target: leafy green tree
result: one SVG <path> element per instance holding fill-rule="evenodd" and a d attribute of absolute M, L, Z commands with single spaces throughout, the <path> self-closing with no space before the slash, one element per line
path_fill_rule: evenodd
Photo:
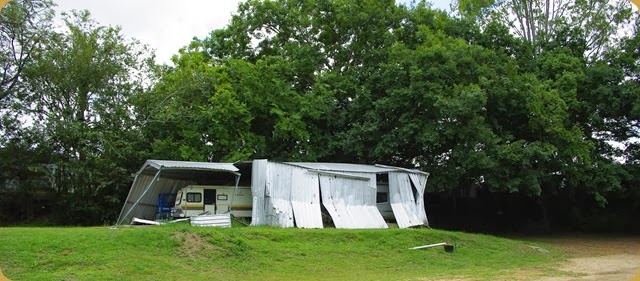
<path fill-rule="evenodd" d="M 212 64 L 211 60 L 204 55 L 199 44 L 195 42 L 187 49 L 183 49 L 179 56 L 174 57 L 175 68 L 167 70 L 152 91 L 142 96 L 138 99 L 140 115 L 144 117 L 143 130 L 152 143 L 154 156 L 158 158 L 203 161 L 233 161 L 247 159 L 255 149 L 255 137 L 249 129 L 253 116 L 247 107 L 236 94 L 226 69 Z"/>
<path fill-rule="evenodd" d="M 42 41 L 46 33 L 51 28 L 52 20 L 52 1 L 28 0 L 15 0 L 7 4 L 0 15 L 0 132 L 3 136 L 0 140 L 0 144 L 5 143 L 11 135 L 15 134 L 21 123 L 18 118 L 19 112 L 19 106 L 14 106 L 20 99 L 24 89 L 22 73 L 26 65 L 32 62 L 34 53 L 41 47 Z"/>
<path fill-rule="evenodd" d="M 456 13 L 464 17 L 475 19 L 485 25 L 494 21 L 500 22 L 506 26 L 517 36 L 525 41 L 532 49 L 534 55 L 540 54 L 543 49 L 551 50 L 557 46 L 565 46 L 570 42 L 579 44 L 571 46 L 589 58 L 596 58 L 616 43 L 611 38 L 619 38 L 620 30 L 629 25 L 629 19 L 633 17 L 629 1 L 612 2 L 603 0 L 593 1 L 575 1 L 523 0 L 501 1 L 473 0 L 460 0 L 455 3 Z"/>
<path fill-rule="evenodd" d="M 35 51 L 40 46 L 44 33 L 51 25 L 51 21 L 52 13 L 50 9 L 53 5 L 52 1 L 26 0 L 17 0 L 9 2 L 0 14 L 0 71 L 2 72 L 0 76 L 0 101 L 4 105 L 1 109 L 5 109 L 7 99 L 16 97 L 15 93 L 17 92 L 20 80 L 20 76 L 26 64 L 30 62 Z"/>
<path fill-rule="evenodd" d="M 21 78 L 26 82 L 25 92 L 17 105 L 24 114 L 22 118 L 32 121 L 21 128 L 22 135 L 36 136 L 30 145 L 34 147 L 47 147 L 51 150 L 49 156 L 40 163 L 41 170 L 47 180 L 45 185 L 52 196 L 50 203 L 54 205 L 56 220 L 60 223 L 101 223 L 113 219 L 123 196 L 127 192 L 130 182 L 129 174 L 141 162 L 144 145 L 140 143 L 132 110 L 130 99 L 144 89 L 146 78 L 138 80 L 134 73 L 143 74 L 149 71 L 150 58 L 142 46 L 135 42 L 126 41 L 118 28 L 100 26 L 92 20 L 87 11 L 75 11 L 69 15 L 63 15 L 64 27 L 61 31 L 50 30 L 46 33 L 41 46 L 32 53 L 32 61 L 24 67 Z"/>
<path fill-rule="evenodd" d="M 194 41 L 190 46 L 173 59 L 177 66 L 168 70 L 150 95 L 144 98 L 142 104 L 155 104 L 150 108 L 144 109 L 149 115 L 148 125 L 145 130 L 149 138 L 154 140 L 154 151 L 160 157 L 190 160 L 231 161 L 246 159 L 252 157 L 265 157 L 277 159 L 315 159 L 316 155 L 312 152 L 311 136 L 316 130 L 311 121 L 321 118 L 325 108 L 323 98 L 313 94 L 301 94 L 295 91 L 296 86 L 289 83 L 288 77 L 294 75 L 292 64 L 279 57 L 267 57 L 258 59 L 255 63 L 233 59 L 225 59 L 224 63 L 216 62 L 203 52 L 200 41 Z"/>

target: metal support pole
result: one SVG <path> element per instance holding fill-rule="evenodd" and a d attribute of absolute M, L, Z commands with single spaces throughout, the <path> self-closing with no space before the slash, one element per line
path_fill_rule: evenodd
<path fill-rule="evenodd" d="M 134 180 L 130 189 L 128 195 L 122 208 L 118 218 L 116 222 L 117 222 L 116 225 L 117 225 L 119 221 L 124 217 L 122 216 L 124 212 L 126 204 L 129 200 L 133 191 L 133 187 L 135 186 L 139 176 L 142 171 L 142 170 L 135 174 Z"/>
<path fill-rule="evenodd" d="M 233 203 L 236 193 L 238 187 L 241 174 L 236 174 L 236 179 L 234 191 L 233 190 L 231 201 L 228 207 L 228 212 L 230 213 L 232 209 Z"/>

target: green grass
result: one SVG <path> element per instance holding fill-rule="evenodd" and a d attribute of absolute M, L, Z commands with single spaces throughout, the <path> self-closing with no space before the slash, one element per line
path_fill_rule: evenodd
<path fill-rule="evenodd" d="M 286 229 L 262 227 L 200 228 L 181 224 L 149 227 L 40 228 L 0 228 L 0 265 L 5 275 L 14 281 L 25 280 L 428 280 L 463 276 L 475 280 L 489 280 L 506 277 L 524 271 L 542 274 L 555 274 L 547 269 L 552 264 L 563 259 L 561 251 L 547 245 L 500 238 L 484 235 L 426 229 L 346 230 L 338 229 Z M 457 243 L 454 253 L 445 253 L 441 247 L 421 250 L 407 250 L 411 247 L 449 241 Z M 527 245 L 537 245 L 551 251 L 547 253 L 533 249 Z"/>

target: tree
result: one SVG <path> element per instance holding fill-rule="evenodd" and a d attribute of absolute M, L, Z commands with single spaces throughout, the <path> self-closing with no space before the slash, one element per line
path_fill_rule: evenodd
<path fill-rule="evenodd" d="M 51 9 L 53 2 L 46 0 L 15 0 L 7 4 L 0 14 L 0 111 L 1 115 L 0 126 L 0 132 L 5 136 L 0 140 L 0 144 L 5 143 L 6 137 L 16 132 L 20 122 L 17 118 L 19 106 L 14 106 L 19 101 L 24 90 L 22 72 L 27 64 L 32 62 L 34 53 L 42 46 L 42 41 L 47 31 L 51 26 L 53 13 Z"/>
<path fill-rule="evenodd" d="M 180 55 L 173 58 L 177 66 L 168 70 L 150 95 L 146 96 L 141 104 L 160 104 L 162 107 L 148 108 L 144 109 L 149 117 L 145 131 L 149 138 L 154 140 L 154 151 L 160 157 L 189 160 L 226 161 L 233 161 L 256 157 L 265 157 L 273 159 L 297 159 L 314 160 L 316 156 L 312 150 L 312 135 L 315 131 L 313 121 L 321 118 L 325 109 L 323 97 L 311 93 L 301 94 L 295 90 L 296 86 L 291 85 L 288 78 L 294 75 L 292 64 L 279 57 L 267 57 L 258 59 L 255 63 L 234 59 L 226 59 L 221 62 L 214 61 L 204 52 L 201 41 L 194 41 L 188 48 L 181 50 Z"/>
<path fill-rule="evenodd" d="M 2 109 L 6 108 L 6 100 L 14 96 L 20 81 L 20 75 L 26 64 L 30 62 L 33 54 L 40 45 L 45 31 L 49 29 L 51 22 L 52 13 L 50 9 L 53 5 L 52 1 L 26 0 L 16 0 L 7 4 L 0 14 L 0 63 L 1 67 L 0 84 L 0 101 L 3 106 Z"/>
<path fill-rule="evenodd" d="M 493 21 L 501 22 L 505 25 L 517 36 L 525 41 L 532 49 L 534 55 L 540 54 L 543 49 L 551 50 L 557 46 L 564 46 L 572 41 L 579 44 L 572 47 L 578 47 L 587 58 L 597 58 L 616 43 L 612 38 L 619 38 L 621 28 L 629 25 L 629 20 L 632 16 L 630 3 L 626 1 L 619 1 L 613 2 L 604 0 L 590 1 L 534 0 L 489 1 L 485 0 L 460 0 L 456 2 L 457 13 L 462 16 L 480 21 L 485 25 Z"/>
<path fill-rule="evenodd" d="M 13 106 L 23 113 L 20 118 L 31 121 L 22 125 L 19 129 L 21 136 L 32 136 L 32 142 L 23 148 L 28 151 L 46 147 L 51 150 L 48 156 L 29 166 L 39 171 L 45 182 L 44 186 L 51 197 L 47 204 L 53 204 L 55 220 L 59 223 L 90 224 L 101 223 L 113 219 L 121 199 L 127 191 L 130 181 L 129 174 L 144 158 L 144 144 L 139 143 L 140 137 L 136 130 L 137 124 L 132 109 L 131 98 L 143 91 L 149 77 L 139 77 L 149 72 L 151 59 L 145 49 L 136 42 L 127 41 L 121 34 L 119 28 L 100 26 L 91 19 L 88 11 L 75 11 L 71 14 L 63 14 L 64 27 L 60 31 L 50 30 L 43 34 L 41 45 L 32 52 L 30 61 L 24 67 L 19 78 L 25 82 L 24 91 Z M 29 179 L 21 179 L 26 185 Z"/>
<path fill-rule="evenodd" d="M 256 150 L 255 137 L 249 129 L 253 116 L 248 107 L 238 96 L 233 86 L 226 69 L 218 65 L 213 65 L 211 60 L 204 56 L 199 43 L 194 41 L 189 47 L 181 50 L 179 55 L 174 57 L 175 68 L 168 69 L 150 92 L 141 96 L 137 102 L 139 114 L 145 119 L 142 125 L 143 132 L 152 143 L 154 158 L 200 161 L 234 161 L 246 159 Z"/>

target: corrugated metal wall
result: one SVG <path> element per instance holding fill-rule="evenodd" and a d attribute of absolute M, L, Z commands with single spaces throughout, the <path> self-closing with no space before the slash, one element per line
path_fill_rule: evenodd
<path fill-rule="evenodd" d="M 268 172 L 268 161 L 262 159 L 260 160 L 254 160 L 252 164 L 252 169 L 251 186 L 253 198 L 252 219 L 251 226 L 262 225 L 266 225 L 265 210 L 265 194 L 266 184 Z"/>
<path fill-rule="evenodd" d="M 292 167 L 291 201 L 296 226 L 300 228 L 323 228 L 323 225 L 321 213 L 320 198 L 318 173 L 310 172 L 305 169 L 294 167 Z"/>
<path fill-rule="evenodd" d="M 405 228 L 424 224 L 419 216 L 419 212 L 416 208 L 416 201 L 412 189 L 409 173 L 401 172 L 389 172 L 389 184 L 390 202 L 397 223 L 400 228 Z"/>
<path fill-rule="evenodd" d="M 293 209 L 291 203 L 292 167 L 287 165 L 276 163 L 269 163 L 268 174 L 266 185 L 266 190 L 265 194 L 267 199 L 265 202 L 265 206 L 266 220 L 268 225 L 284 227 L 294 227 Z"/>
<path fill-rule="evenodd" d="M 359 179 L 352 177 L 345 177 L 337 175 L 319 175 L 320 179 L 320 184 L 323 204 L 331 216 L 336 228 L 386 228 L 388 227 L 376 206 L 375 174 L 353 174 L 349 173 L 349 175 L 363 177 Z"/>
<path fill-rule="evenodd" d="M 424 200 L 426 184 L 428 179 L 428 175 L 413 173 L 409 175 L 412 182 L 414 186 L 417 190 L 416 199 L 416 211 L 418 212 L 418 216 L 424 225 L 429 225 L 428 219 L 426 213 L 426 209 L 424 204 L 425 200 Z"/>
<path fill-rule="evenodd" d="M 252 168 L 252 192 L 253 196 L 252 225 L 267 225 L 284 227 L 323 228 L 321 215 L 318 180 L 317 174 L 309 172 L 305 169 L 284 164 L 269 162 L 265 160 L 254 160 Z"/>
<path fill-rule="evenodd" d="M 125 223 L 129 223 L 133 217 L 136 217 L 149 220 L 154 220 L 157 208 L 157 197 L 159 193 L 175 193 L 180 189 L 190 184 L 195 184 L 191 181 L 183 180 L 177 180 L 160 177 L 154 185 L 146 192 L 145 191 L 154 178 L 155 174 L 140 173 L 137 177 L 135 181 L 132 185 L 131 189 L 118 220 L 120 224 Z M 130 210 L 139 198 L 141 199 L 135 208 L 131 212 Z M 139 197 L 144 194 L 145 195 L 141 198 Z"/>

